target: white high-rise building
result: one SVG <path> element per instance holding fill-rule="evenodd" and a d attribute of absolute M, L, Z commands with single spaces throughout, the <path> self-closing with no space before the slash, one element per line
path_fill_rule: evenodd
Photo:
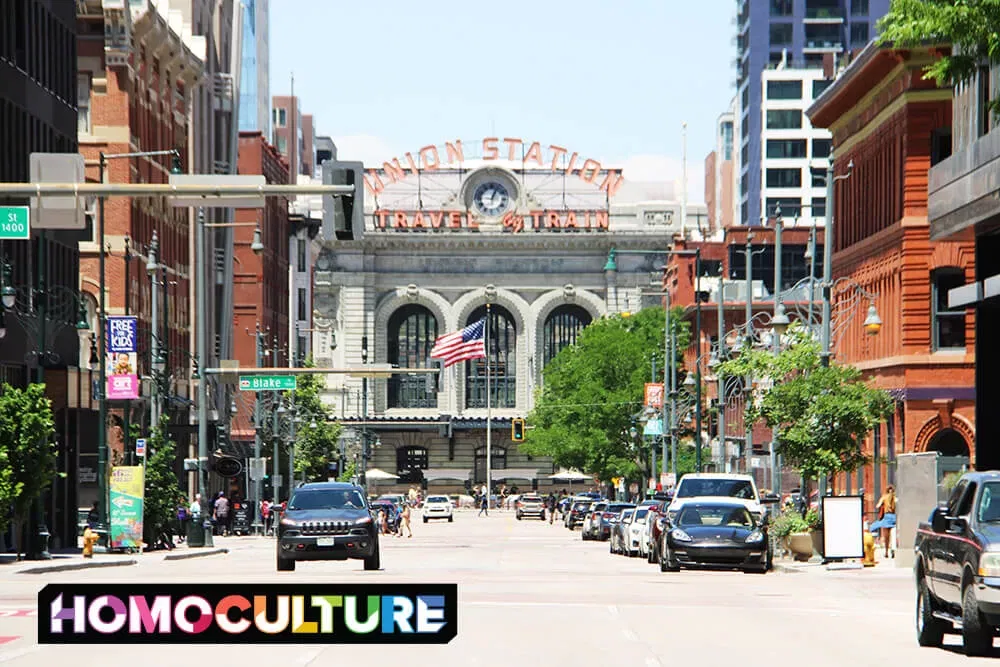
<path fill-rule="evenodd" d="M 805 111 L 831 82 L 825 78 L 823 69 L 798 69 L 779 67 L 762 72 L 761 171 L 760 209 L 764 219 L 773 218 L 778 206 L 786 226 L 822 224 L 825 216 L 826 199 L 825 178 L 831 146 L 831 134 L 827 129 L 813 129 Z"/>

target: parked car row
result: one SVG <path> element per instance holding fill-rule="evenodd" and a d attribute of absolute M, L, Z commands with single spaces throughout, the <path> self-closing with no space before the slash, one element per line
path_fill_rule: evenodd
<path fill-rule="evenodd" d="M 565 521 L 570 530 L 579 523 L 583 541 L 608 540 L 610 553 L 632 557 L 643 557 L 651 564 L 658 564 L 662 572 L 677 572 L 683 567 L 713 567 L 765 573 L 772 568 L 772 554 L 768 532 L 769 521 L 766 505 L 778 502 L 777 496 L 760 497 L 753 478 L 747 475 L 710 473 L 685 475 L 673 494 L 659 495 L 638 504 L 575 498 L 569 507 Z"/>

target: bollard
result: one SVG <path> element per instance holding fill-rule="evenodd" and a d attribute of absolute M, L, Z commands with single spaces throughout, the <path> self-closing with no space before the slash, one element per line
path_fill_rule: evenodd
<path fill-rule="evenodd" d="M 99 535 L 88 526 L 85 530 L 83 536 L 83 558 L 93 558 L 94 548 L 99 539 Z"/>
<path fill-rule="evenodd" d="M 863 542 L 864 554 L 863 565 L 866 567 L 872 567 L 876 565 L 875 554 L 875 541 L 874 537 L 869 530 L 865 530 L 863 534 Z"/>

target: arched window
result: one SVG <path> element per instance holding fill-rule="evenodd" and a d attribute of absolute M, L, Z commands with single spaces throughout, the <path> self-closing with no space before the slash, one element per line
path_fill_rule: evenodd
<path fill-rule="evenodd" d="M 516 408 L 516 328 L 511 313 L 501 306 L 493 304 L 491 308 L 491 316 L 487 328 L 490 379 L 491 408 Z M 480 358 L 466 362 L 466 406 L 470 408 L 486 408 L 486 366 L 484 359 Z M 486 316 L 486 306 L 480 306 L 469 316 L 466 325 L 473 324 Z"/>
<path fill-rule="evenodd" d="M 580 331 L 592 322 L 591 314 L 579 306 L 567 304 L 558 307 L 550 313 L 544 324 L 543 351 L 543 362 L 545 366 L 565 347 L 575 344 Z"/>
<path fill-rule="evenodd" d="M 927 451 L 934 451 L 939 452 L 942 456 L 955 457 L 969 457 L 969 447 L 964 437 L 956 430 L 949 428 L 944 428 L 937 432 L 933 437 L 927 447 Z"/>
<path fill-rule="evenodd" d="M 426 307 L 413 304 L 402 307 L 395 311 L 390 318 L 387 331 L 388 353 L 388 363 L 404 368 L 424 368 L 432 365 L 429 356 L 435 340 L 438 336 L 438 324 L 435 317 Z M 406 375 L 393 375 L 388 382 L 388 408 L 437 408 L 436 375 L 427 374 L 414 376 Z"/>
<path fill-rule="evenodd" d="M 484 483 L 486 480 L 486 447 L 480 447 L 475 450 L 475 458 L 474 483 Z M 491 465 L 492 471 L 497 471 L 507 468 L 506 449 L 502 447 L 493 446 Z"/>
<path fill-rule="evenodd" d="M 396 474 L 400 477 L 396 482 L 403 483 L 418 483 L 422 481 L 423 477 L 422 471 L 429 467 L 427 449 L 422 447 L 400 447 L 396 450 L 397 462 L 397 469 Z"/>

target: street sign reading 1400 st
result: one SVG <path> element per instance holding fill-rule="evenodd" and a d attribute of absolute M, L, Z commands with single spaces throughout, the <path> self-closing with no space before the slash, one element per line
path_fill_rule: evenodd
<path fill-rule="evenodd" d="M 0 239 L 5 240 L 28 240 L 30 237 L 29 214 L 29 207 L 0 207 Z"/>
<path fill-rule="evenodd" d="M 280 391 L 297 390 L 297 384 L 296 377 L 292 375 L 282 375 L 278 376 L 243 376 L 239 377 L 239 389 L 242 391 Z"/>

